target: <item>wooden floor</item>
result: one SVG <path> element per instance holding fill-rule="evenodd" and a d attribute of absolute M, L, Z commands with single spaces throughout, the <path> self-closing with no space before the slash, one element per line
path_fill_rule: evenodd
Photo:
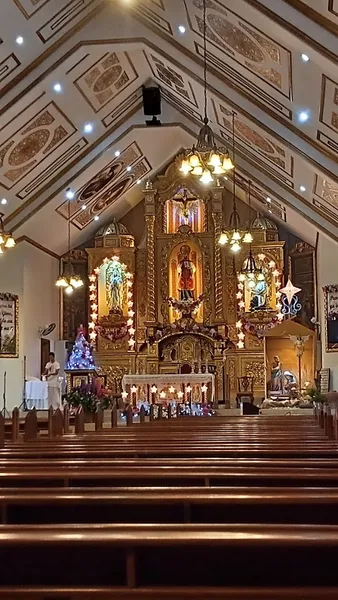
<path fill-rule="evenodd" d="M 42 435 L 24 443 L 22 435 L 6 440 L 0 454 L 0 598 L 55 599 L 114 599 L 173 600 L 219 598 L 238 600 L 317 599 L 338 598 L 338 450 L 334 423 L 324 423 L 323 414 L 317 418 L 308 416 L 204 418 L 185 418 L 55 437 Z"/>

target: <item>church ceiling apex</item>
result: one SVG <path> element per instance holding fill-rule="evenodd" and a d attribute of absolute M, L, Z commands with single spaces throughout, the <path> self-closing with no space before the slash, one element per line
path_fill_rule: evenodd
<path fill-rule="evenodd" d="M 102 56 L 86 69 L 73 83 L 96 113 L 130 86 L 134 82 L 138 79 L 138 75 L 135 69 L 130 57 L 127 52 L 105 52 Z"/>
<path fill-rule="evenodd" d="M 10 136 L 8 130 L 14 128 L 12 123 L 2 129 L 2 136 L 4 140 L 0 147 L 0 183 L 6 189 L 16 188 L 21 180 L 25 179 L 25 186 L 32 185 L 37 175 L 36 171 L 44 164 L 46 169 L 53 168 L 53 161 L 61 152 L 66 153 L 71 143 L 70 138 L 76 133 L 76 128 L 54 102 L 46 102 L 45 98 L 41 97 L 39 102 L 35 104 L 35 114 L 25 121 L 25 116 L 32 112 L 29 108 L 20 115 L 17 120 L 23 124 Z M 44 176 L 40 174 L 40 178 Z"/>
<path fill-rule="evenodd" d="M 128 191 L 141 179 L 148 175 L 151 170 L 151 166 L 136 142 L 132 142 L 120 155 L 109 162 L 93 177 L 79 188 L 75 193 L 75 198 L 71 206 L 71 220 L 74 225 L 80 229 L 82 229 L 92 222 L 95 216 L 99 215 L 109 208 Z M 66 201 L 56 209 L 59 214 L 68 219 L 68 203 Z M 131 171 L 126 171 L 127 167 L 131 167 Z M 82 206 L 86 206 L 85 210 Z"/>

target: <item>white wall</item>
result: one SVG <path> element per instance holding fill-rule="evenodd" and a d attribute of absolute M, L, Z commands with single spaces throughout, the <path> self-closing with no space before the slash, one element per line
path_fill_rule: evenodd
<path fill-rule="evenodd" d="M 322 359 L 322 368 L 330 368 L 331 372 L 331 390 L 338 390 L 338 352 L 325 352 L 325 323 L 323 286 L 331 284 L 338 284 L 338 244 L 320 233 L 318 242 L 317 259 L 318 298 L 319 298 L 319 318 L 321 325 Z"/>
<path fill-rule="evenodd" d="M 57 322 L 57 327 L 50 338 L 53 346 L 53 340 L 57 339 L 59 314 L 58 305 L 58 291 L 54 284 L 58 274 L 58 260 L 26 242 L 22 242 L 4 255 L 0 257 L 0 292 L 7 292 L 19 295 L 19 359 L 0 359 L 0 405 L 2 405 L 3 381 L 3 373 L 7 371 L 7 406 L 9 410 L 21 404 L 23 391 L 23 362 L 25 354 L 27 358 L 27 376 L 40 377 L 40 339 L 38 331 L 39 327 L 53 322 Z"/>

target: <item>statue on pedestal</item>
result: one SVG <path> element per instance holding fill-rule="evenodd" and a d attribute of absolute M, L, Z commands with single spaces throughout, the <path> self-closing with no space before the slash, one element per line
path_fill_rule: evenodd
<path fill-rule="evenodd" d="M 191 249 L 187 244 L 181 247 L 179 256 L 178 273 L 179 277 L 178 281 L 179 301 L 194 301 L 195 280 L 195 276 L 196 268 L 194 264 L 190 258 L 191 253 Z"/>
<path fill-rule="evenodd" d="M 121 263 L 117 260 L 112 260 L 109 264 L 107 270 L 106 280 L 107 288 L 107 295 L 109 310 L 109 314 L 114 315 L 121 316 L 123 313 L 123 291 L 124 275 Z"/>
<path fill-rule="evenodd" d="M 270 390 L 274 392 L 281 392 L 282 394 L 283 388 L 283 374 L 279 357 L 278 356 L 274 356 L 271 371 L 271 379 Z"/>

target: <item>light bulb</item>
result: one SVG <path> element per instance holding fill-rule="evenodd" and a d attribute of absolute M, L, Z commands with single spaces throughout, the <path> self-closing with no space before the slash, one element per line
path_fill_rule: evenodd
<path fill-rule="evenodd" d="M 245 277 L 244 273 L 240 273 L 238 277 L 238 281 L 240 282 L 244 282 L 245 281 Z"/>
<path fill-rule="evenodd" d="M 221 167 L 221 160 L 219 154 L 216 152 L 212 152 L 211 157 L 210 155 L 210 160 L 208 161 L 208 165 L 214 167 Z"/>
<path fill-rule="evenodd" d="M 200 177 L 200 181 L 205 184 L 208 184 L 212 182 L 213 180 L 212 176 L 209 170 L 208 169 L 204 169 L 202 176 Z"/>
<path fill-rule="evenodd" d="M 248 285 L 249 289 L 253 289 L 255 286 L 255 281 L 252 279 L 251 278 L 248 282 Z"/>
<path fill-rule="evenodd" d="M 237 253 L 241 248 L 240 244 L 236 241 L 232 244 L 231 245 L 231 251 L 235 253 Z"/>
<path fill-rule="evenodd" d="M 201 165 L 200 160 L 197 154 L 193 153 L 189 158 L 189 164 L 192 168 L 196 167 L 200 167 Z"/>
<path fill-rule="evenodd" d="M 253 237 L 251 233 L 252 232 L 246 232 L 244 236 L 243 241 L 245 243 L 252 243 L 253 239 Z"/>
<path fill-rule="evenodd" d="M 196 166 L 196 168 L 195 166 L 191 172 L 191 174 L 197 176 L 201 176 L 203 172 L 203 170 L 202 166 Z"/>
<path fill-rule="evenodd" d="M 225 173 L 225 171 L 222 166 L 215 166 L 213 172 L 214 175 L 221 175 Z"/>
<path fill-rule="evenodd" d="M 73 292 L 73 287 L 70 285 L 68 285 L 65 289 L 65 293 L 68 295 L 72 294 Z"/>
<path fill-rule="evenodd" d="M 224 245 L 228 243 L 228 237 L 227 233 L 223 231 L 220 235 L 218 242 L 220 245 Z"/>
<path fill-rule="evenodd" d="M 15 240 L 14 239 L 11 234 L 10 234 L 5 243 L 5 247 L 8 248 L 13 248 L 16 244 Z"/>
<path fill-rule="evenodd" d="M 237 231 L 239 230 L 235 230 L 232 235 L 231 240 L 232 241 L 239 241 L 241 240 L 241 236 L 239 232 Z"/>
<path fill-rule="evenodd" d="M 192 166 L 190 165 L 188 160 L 184 159 L 183 158 L 179 171 L 185 174 L 185 175 L 189 173 L 192 169 Z"/>
<path fill-rule="evenodd" d="M 222 167 L 224 171 L 229 171 L 233 169 L 234 167 L 234 165 L 230 157 L 228 156 L 224 158 L 223 162 Z"/>
<path fill-rule="evenodd" d="M 58 287 L 68 287 L 69 284 L 65 278 L 65 277 L 62 276 L 58 278 L 55 285 Z"/>

